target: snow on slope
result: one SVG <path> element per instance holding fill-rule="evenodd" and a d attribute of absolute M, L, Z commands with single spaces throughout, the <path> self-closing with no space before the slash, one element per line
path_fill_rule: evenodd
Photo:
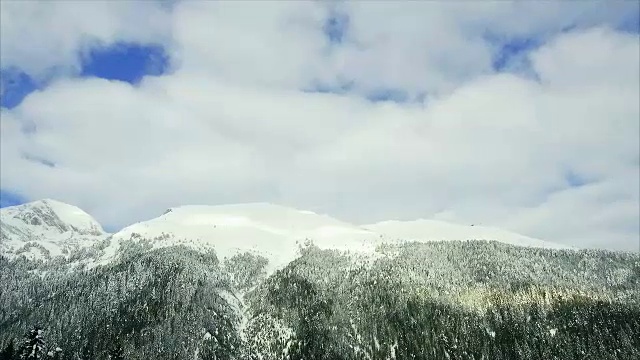
<path fill-rule="evenodd" d="M 157 218 L 131 225 L 111 236 L 103 253 L 92 265 L 104 264 L 114 259 L 118 254 L 122 241 L 148 239 L 153 248 L 183 245 L 199 250 L 214 249 L 221 259 L 242 252 L 251 252 L 264 256 L 270 260 L 272 270 L 287 264 L 298 256 L 299 248 L 308 238 L 321 249 L 333 249 L 361 254 L 368 258 L 377 257 L 375 249 L 380 243 L 402 240 L 431 241 L 472 240 L 492 240 L 520 246 L 555 248 L 568 248 L 562 245 L 535 239 L 500 229 L 478 226 L 468 226 L 433 220 L 399 221 L 387 221 L 360 227 L 327 216 L 266 203 L 213 206 L 184 206 L 170 209 Z M 110 237 L 91 216 L 76 207 L 52 200 L 39 200 L 31 203 L 0 209 L 0 252 L 11 258 L 21 253 L 33 258 L 63 255 L 74 249 L 90 246 Z"/>
<path fill-rule="evenodd" d="M 439 241 L 472 240 L 493 240 L 504 243 L 521 246 L 563 249 L 570 248 L 570 247 L 529 237 L 501 229 L 490 227 L 464 225 L 435 220 L 429 220 L 422 219 L 411 221 L 385 221 L 373 224 L 362 226 L 364 228 L 380 234 L 385 238 L 391 240 Z"/>
<path fill-rule="evenodd" d="M 97 221 L 84 211 L 74 206 L 50 199 L 44 199 L 20 205 L 0 209 L 0 253 L 12 258 L 20 253 L 31 258 L 47 258 L 47 251 L 49 256 L 58 256 L 77 248 L 89 246 L 99 240 L 108 236 Z M 29 247 L 28 243 L 39 245 Z"/>
<path fill-rule="evenodd" d="M 158 218 L 132 225 L 122 230 L 114 235 L 102 261 L 107 261 L 117 254 L 117 249 L 121 240 L 135 239 L 138 235 L 146 239 L 156 239 L 151 242 L 154 248 L 181 244 L 198 249 L 213 248 L 221 259 L 242 252 L 252 252 L 269 258 L 272 269 L 285 265 L 298 256 L 299 246 L 309 239 L 317 246 L 323 249 L 333 249 L 363 253 L 374 253 L 379 236 L 375 233 L 327 216 L 266 203 L 245 204 L 214 206 L 184 206 L 170 209 Z"/>

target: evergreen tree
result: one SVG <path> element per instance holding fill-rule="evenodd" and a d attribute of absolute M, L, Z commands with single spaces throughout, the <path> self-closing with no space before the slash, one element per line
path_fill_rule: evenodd
<path fill-rule="evenodd" d="M 62 348 L 56 347 L 55 350 L 49 351 L 47 355 L 48 357 L 48 359 L 55 360 L 62 360 L 63 358 Z"/>
<path fill-rule="evenodd" d="M 0 354 L 0 360 L 14 360 L 15 356 L 15 351 L 14 342 L 12 339 L 5 348 Z"/>
<path fill-rule="evenodd" d="M 119 345 L 114 346 L 109 352 L 108 357 L 109 360 L 124 360 L 124 356 L 122 347 Z"/>
<path fill-rule="evenodd" d="M 46 355 L 45 346 L 44 335 L 44 331 L 39 326 L 35 326 L 25 335 L 25 339 L 20 352 L 20 360 L 36 360 L 45 359 Z"/>

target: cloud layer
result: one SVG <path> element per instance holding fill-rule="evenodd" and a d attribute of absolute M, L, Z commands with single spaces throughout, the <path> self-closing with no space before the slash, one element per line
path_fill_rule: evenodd
<path fill-rule="evenodd" d="M 89 3 L 33 2 L 2 2 L 2 68 L 16 67 L 37 79 L 57 74 L 47 87 L 30 95 L 16 109 L 2 109 L 0 171 L 1 189 L 32 198 L 52 197 L 81 206 L 111 230 L 161 213 L 166 207 L 184 204 L 210 204 L 267 201 L 318 211 L 361 224 L 386 219 L 438 218 L 503 227 L 535 237 L 576 246 L 637 250 L 640 233 L 640 172 L 639 36 L 621 29 L 638 3 L 568 3 L 500 2 L 472 7 L 438 2 L 409 2 L 395 7 L 383 2 L 330 3 L 302 2 L 217 3 L 213 2 L 93 2 Z M 120 42 L 163 45 L 171 59 L 170 73 L 144 79 L 139 85 L 75 76 L 83 55 L 92 46 L 106 46 Z M 365 96 L 375 92 L 402 91 L 410 102 L 370 102 Z M 536 46 L 517 54 L 504 53 L 506 43 L 518 39 L 535 39 Z M 341 15 L 340 43 L 325 34 L 328 19 Z M 494 65 L 495 56 L 506 56 L 510 65 L 498 72 Z M 337 93 L 308 91 L 319 84 Z"/>

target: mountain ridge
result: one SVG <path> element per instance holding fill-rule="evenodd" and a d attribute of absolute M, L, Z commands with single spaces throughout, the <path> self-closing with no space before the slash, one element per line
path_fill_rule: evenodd
<path fill-rule="evenodd" d="M 215 249 L 223 258 L 247 251 L 266 256 L 276 267 L 280 267 L 296 258 L 300 245 L 310 241 L 322 249 L 333 249 L 368 254 L 374 253 L 377 246 L 385 242 L 412 241 L 492 240 L 514 245 L 561 249 L 570 247 L 529 237 L 501 229 L 478 226 L 470 226 L 435 220 L 421 219 L 410 221 L 391 220 L 359 226 L 322 214 L 264 202 L 218 205 L 186 205 L 168 208 L 161 216 L 132 224 L 114 233 L 105 232 L 99 222 L 86 212 L 75 206 L 51 199 L 45 199 L 0 209 L 1 232 L 0 251 L 10 257 L 22 252 L 34 258 L 64 255 L 74 248 L 88 247 L 105 239 L 109 241 L 99 263 L 108 262 L 117 253 L 122 241 L 141 239 L 151 240 L 153 248 L 183 244 L 199 250 Z M 30 251 L 23 251 L 31 243 Z"/>

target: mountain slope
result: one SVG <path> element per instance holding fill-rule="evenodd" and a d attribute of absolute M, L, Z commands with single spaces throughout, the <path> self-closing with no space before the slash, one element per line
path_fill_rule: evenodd
<path fill-rule="evenodd" d="M 46 278 L 30 271 L 22 261 L 7 262 L 0 257 L 0 286 L 4 292 L 0 298 L 0 345 L 5 345 L 8 338 L 18 338 L 31 324 L 39 324 L 45 328 L 47 343 L 63 349 L 64 359 L 107 360 L 110 352 L 120 349 L 128 360 L 161 359 L 238 359 L 237 354 L 240 350 L 238 301 L 235 297 L 229 280 L 214 254 L 203 254 L 180 246 L 144 252 L 131 252 L 110 264 L 87 271 L 70 272 L 50 267 L 40 268 L 48 273 Z"/>
<path fill-rule="evenodd" d="M 0 209 L 0 253 L 10 257 L 20 254 L 33 258 L 45 259 L 66 254 L 77 249 L 90 246 L 96 242 L 108 236 L 99 223 L 84 211 L 74 206 L 50 199 L 46 199 L 15 206 Z"/>
<path fill-rule="evenodd" d="M 297 257 L 299 246 L 309 239 L 322 249 L 335 249 L 365 253 L 373 253 L 379 236 L 375 233 L 327 216 L 266 203 L 215 206 L 185 206 L 169 209 L 160 217 L 129 226 L 114 234 L 101 262 L 109 261 L 118 251 L 121 241 L 136 240 L 148 240 L 150 247 L 157 248 L 182 244 L 198 250 L 214 249 L 220 258 L 226 258 L 244 252 L 250 252 L 266 257 L 269 261 L 272 268 L 282 267 Z"/>
<path fill-rule="evenodd" d="M 492 240 L 512 245 L 533 247 L 562 249 L 571 247 L 555 243 L 532 238 L 512 232 L 491 227 L 463 225 L 437 220 L 429 220 L 422 219 L 413 221 L 385 221 L 373 224 L 365 225 L 362 227 L 380 234 L 384 237 L 390 239 L 396 239 L 416 241 L 448 241 L 471 240 Z"/>
<path fill-rule="evenodd" d="M 270 277 L 248 296 L 250 307 L 247 328 L 248 348 L 252 350 L 250 359 L 324 359 L 329 360 L 398 359 L 409 360 L 454 359 L 467 360 L 490 359 L 512 360 L 551 359 L 611 360 L 640 358 L 640 259 L 637 254 L 600 251 L 577 251 L 518 247 L 493 241 L 412 243 L 393 245 L 396 256 L 379 258 L 372 266 L 360 267 L 340 253 L 313 249 Z"/>
<path fill-rule="evenodd" d="M 37 266 L 48 274 L 41 277 L 30 261 L 0 259 L 0 344 L 1 348 L 18 339 L 33 323 L 44 327 L 50 348 L 61 347 L 66 358 L 108 360 L 110 352 L 120 349 L 125 359 L 264 360 L 351 360 L 374 359 L 407 360 L 454 359 L 466 360 L 489 359 L 515 360 L 546 359 L 616 360 L 638 358 L 640 346 L 640 260 L 636 254 L 595 251 L 574 251 L 518 247 L 493 241 L 410 243 L 392 245 L 397 256 L 380 258 L 364 267 L 342 252 L 308 247 L 299 258 L 259 282 L 243 297 L 227 263 L 220 263 L 213 252 L 202 253 L 180 245 L 147 251 L 127 251 L 110 263 L 87 271 L 68 271 L 42 262 Z"/>

